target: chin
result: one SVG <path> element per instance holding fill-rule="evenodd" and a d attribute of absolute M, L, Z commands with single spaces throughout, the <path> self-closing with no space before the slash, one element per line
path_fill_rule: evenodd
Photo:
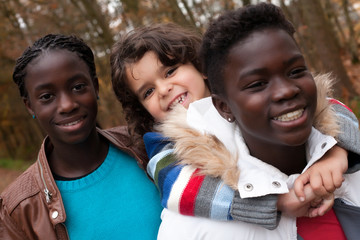
<path fill-rule="evenodd" d="M 299 146 L 304 145 L 307 141 L 310 135 L 310 133 L 308 134 L 301 134 L 297 135 L 294 137 L 290 139 L 285 140 L 286 144 L 286 145 L 293 146 Z"/>

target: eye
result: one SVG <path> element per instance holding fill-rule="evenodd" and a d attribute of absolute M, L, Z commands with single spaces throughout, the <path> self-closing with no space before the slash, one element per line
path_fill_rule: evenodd
<path fill-rule="evenodd" d="M 253 90 L 259 90 L 266 86 L 267 82 L 262 80 L 257 80 L 259 81 L 255 81 L 246 86 L 246 89 Z"/>
<path fill-rule="evenodd" d="M 49 93 L 43 93 L 45 94 L 41 94 L 39 97 L 40 101 L 42 102 L 46 102 L 50 101 L 53 97 L 53 95 Z"/>
<path fill-rule="evenodd" d="M 178 66 L 174 67 L 173 67 L 169 69 L 166 73 L 165 77 L 167 78 L 173 75 L 174 73 L 178 68 Z"/>
<path fill-rule="evenodd" d="M 145 99 L 151 95 L 153 93 L 154 89 L 155 88 L 151 88 L 147 90 L 146 90 L 143 97 Z"/>
<path fill-rule="evenodd" d="M 82 83 L 78 84 L 76 84 L 73 88 L 73 90 L 78 92 L 84 89 L 86 85 Z"/>
<path fill-rule="evenodd" d="M 300 68 L 296 68 L 290 71 L 289 76 L 289 77 L 296 78 L 302 77 L 307 71 L 307 68 L 305 67 L 298 67 Z"/>

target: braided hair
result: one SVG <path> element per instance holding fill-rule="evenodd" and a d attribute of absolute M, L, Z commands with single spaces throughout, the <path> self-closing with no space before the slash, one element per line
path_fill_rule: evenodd
<path fill-rule="evenodd" d="M 28 47 L 23 53 L 16 61 L 15 67 L 13 73 L 13 80 L 17 85 L 20 92 L 20 96 L 26 98 L 28 94 L 26 90 L 25 84 L 26 70 L 27 66 L 35 59 L 43 54 L 48 51 L 55 50 L 66 50 L 74 53 L 81 59 L 85 62 L 89 69 L 89 73 L 93 80 L 96 79 L 96 70 L 93 52 L 87 44 L 81 39 L 75 36 L 69 36 L 58 34 L 49 34 L 34 42 L 33 45 Z"/>

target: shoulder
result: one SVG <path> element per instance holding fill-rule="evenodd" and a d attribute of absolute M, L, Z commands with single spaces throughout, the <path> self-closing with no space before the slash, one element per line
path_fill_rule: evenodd
<path fill-rule="evenodd" d="M 338 100 L 331 98 L 330 97 L 329 101 L 332 105 L 334 108 L 336 112 L 336 115 L 340 118 L 345 118 L 349 120 L 357 127 L 358 127 L 358 120 L 356 116 L 350 108 L 346 105 Z"/>
<path fill-rule="evenodd" d="M 128 127 L 126 126 L 118 126 L 107 129 L 98 129 L 99 132 L 107 134 L 121 137 L 121 139 L 126 141 L 130 141 L 130 135 L 128 131 Z"/>
<path fill-rule="evenodd" d="M 148 160 L 148 158 L 142 142 L 142 144 L 134 143 L 128 131 L 128 127 L 126 126 L 118 126 L 116 127 L 110 128 L 105 130 L 99 129 L 98 128 L 98 132 L 117 148 L 129 154 L 136 159 L 139 164 L 142 168 L 145 168 L 147 164 Z"/>
<path fill-rule="evenodd" d="M 170 139 L 165 137 L 161 134 L 157 132 L 149 132 L 144 134 L 143 138 L 147 154 L 148 154 L 149 158 L 151 158 L 155 156 L 158 153 L 169 148 L 173 148 L 173 144 L 170 141 Z"/>
<path fill-rule="evenodd" d="M 2 192 L 0 197 L 2 201 L 2 205 L 6 206 L 7 210 L 11 212 L 23 201 L 39 193 L 40 189 L 35 179 L 35 174 L 36 163 L 34 163 Z"/>
<path fill-rule="evenodd" d="M 128 132 L 128 130 L 127 126 L 119 126 L 115 127 L 107 129 L 99 129 L 98 127 L 97 131 L 104 137 L 118 148 L 126 148 L 130 146 L 131 146 L 132 142 L 130 135 Z"/>

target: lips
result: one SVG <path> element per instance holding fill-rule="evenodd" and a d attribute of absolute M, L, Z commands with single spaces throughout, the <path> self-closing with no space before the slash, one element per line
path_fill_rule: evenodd
<path fill-rule="evenodd" d="M 281 115 L 273 118 L 275 120 L 283 122 L 293 121 L 300 118 L 302 115 L 304 111 L 304 109 L 300 109 L 298 110 Z"/>
<path fill-rule="evenodd" d="M 176 106 L 178 104 L 183 104 L 187 96 L 187 92 L 185 93 L 184 93 L 180 95 L 171 102 L 171 104 L 169 104 L 168 110 L 170 110 Z"/>
<path fill-rule="evenodd" d="M 64 120 L 57 123 L 56 125 L 61 126 L 68 127 L 73 126 L 83 121 L 84 119 L 84 117 L 79 117 L 81 118 L 72 119 Z"/>
<path fill-rule="evenodd" d="M 82 120 L 78 120 L 70 123 L 64 124 L 62 125 L 64 126 L 71 126 L 76 124 L 80 122 Z"/>

